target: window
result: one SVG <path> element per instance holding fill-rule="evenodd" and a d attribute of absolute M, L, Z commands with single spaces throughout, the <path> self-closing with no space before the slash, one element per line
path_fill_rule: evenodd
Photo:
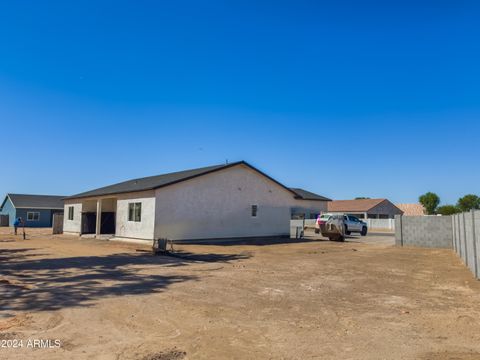
<path fill-rule="evenodd" d="M 73 206 L 69 206 L 68 211 L 68 220 L 73 220 L 74 218 L 74 208 Z"/>
<path fill-rule="evenodd" d="M 27 221 L 39 221 L 40 215 L 40 213 L 38 212 L 27 212 Z"/>
<path fill-rule="evenodd" d="M 135 203 L 129 203 L 128 217 L 128 221 L 141 222 L 141 205 L 143 205 L 139 202 Z"/>
<path fill-rule="evenodd" d="M 251 208 L 251 216 L 253 217 L 257 217 L 258 209 L 258 205 L 252 205 Z"/>

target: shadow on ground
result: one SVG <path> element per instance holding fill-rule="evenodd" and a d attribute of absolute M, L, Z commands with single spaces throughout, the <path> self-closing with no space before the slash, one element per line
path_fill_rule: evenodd
<path fill-rule="evenodd" d="M 324 241 L 328 241 L 328 239 L 323 239 L 311 238 L 307 237 L 299 239 L 294 239 L 287 237 L 277 237 L 273 238 L 260 238 L 218 239 L 205 239 L 182 241 L 176 241 L 173 243 L 180 245 L 207 245 L 230 246 L 246 245 L 257 246 L 266 246 L 280 244 L 306 243 Z"/>
<path fill-rule="evenodd" d="M 40 254 L 28 253 L 34 249 L 25 248 L 21 249 L 0 249 L 0 310 L 15 311 L 27 310 L 32 311 L 47 311 L 76 306 L 90 306 L 100 299 L 110 297 L 156 293 L 164 291 L 172 284 L 188 281 L 198 281 L 195 276 L 168 274 L 158 274 L 162 269 L 183 266 L 200 262 L 229 262 L 248 258 L 249 254 L 194 254 L 186 252 L 182 252 L 173 256 L 155 256 L 143 253 L 125 253 L 102 256 L 87 256 L 64 258 L 38 258 Z"/>

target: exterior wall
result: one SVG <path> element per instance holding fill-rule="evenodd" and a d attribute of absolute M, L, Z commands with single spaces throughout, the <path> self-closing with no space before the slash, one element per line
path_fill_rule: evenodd
<path fill-rule="evenodd" d="M 236 166 L 231 168 L 220 171 L 156 190 L 155 233 L 155 238 L 166 238 L 174 240 L 268 236 L 289 235 L 289 229 L 293 194 L 277 184 L 245 166 Z M 258 205 L 258 217 L 251 217 L 251 205 Z"/>
<path fill-rule="evenodd" d="M 454 250 L 464 263 L 471 271 L 474 276 L 478 279 L 480 279 L 480 210 L 473 210 L 469 212 L 458 214 L 452 216 Z"/>
<path fill-rule="evenodd" d="M 387 215 L 391 216 L 389 217 L 394 219 L 395 215 L 402 215 L 402 211 L 395 206 L 394 204 L 389 201 L 383 201 L 383 202 L 373 208 L 366 213 L 371 214 L 378 214 Z"/>
<path fill-rule="evenodd" d="M 105 197 L 66 200 L 64 214 L 64 233 L 68 233 L 81 234 L 82 212 L 97 212 L 97 200 L 102 198 L 102 212 L 116 212 L 116 226 L 115 235 L 119 237 L 152 240 L 154 232 L 155 206 L 155 195 L 154 191 L 146 191 L 144 192 L 128 193 Z M 128 204 L 132 202 L 142 202 L 141 222 L 136 222 L 128 221 Z M 74 220 L 68 220 L 68 206 L 74 206 Z"/>
<path fill-rule="evenodd" d="M 453 248 L 453 239 L 452 218 L 449 216 L 397 216 L 395 228 L 396 230 L 396 245 L 401 246 L 413 246 L 435 248 Z"/>
<path fill-rule="evenodd" d="M 9 197 L 8 197 L 2 209 L 2 211 L 0 211 L 0 215 L 8 215 L 9 217 L 9 226 L 12 227 L 16 217 L 16 210 L 11 201 Z M 1 206 L 1 202 L 0 204 Z"/>
<path fill-rule="evenodd" d="M 21 217 L 25 222 L 25 227 L 52 227 L 52 210 L 48 209 L 25 209 L 21 208 L 16 210 L 16 218 Z M 29 212 L 39 212 L 39 221 L 28 221 L 27 214 Z"/>
<path fill-rule="evenodd" d="M 63 233 L 71 233 L 80 234 L 81 230 L 82 205 L 79 199 L 74 200 L 65 200 L 64 207 L 64 216 Z M 70 206 L 74 206 L 74 215 L 73 220 L 68 220 L 68 209 Z"/>
<path fill-rule="evenodd" d="M 116 236 L 121 237 L 139 239 L 152 240 L 154 239 L 155 217 L 155 205 L 156 201 L 155 196 L 155 191 L 151 191 L 125 194 L 119 194 L 117 197 L 116 222 Z M 128 221 L 128 205 L 133 202 L 142 202 L 141 221 L 137 222 Z"/>

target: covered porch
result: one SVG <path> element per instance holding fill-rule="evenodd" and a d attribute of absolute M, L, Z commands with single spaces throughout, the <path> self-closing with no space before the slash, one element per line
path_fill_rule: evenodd
<path fill-rule="evenodd" d="M 90 199 L 82 201 L 81 228 L 80 235 L 95 235 L 95 237 L 99 237 L 101 235 L 115 235 L 116 229 L 117 198 L 101 198 L 97 199 Z"/>

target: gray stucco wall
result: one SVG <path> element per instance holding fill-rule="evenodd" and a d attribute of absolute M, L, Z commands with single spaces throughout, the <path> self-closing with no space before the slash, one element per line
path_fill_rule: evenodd
<path fill-rule="evenodd" d="M 177 240 L 252 237 L 289 235 L 290 228 L 291 206 L 296 203 L 291 193 L 279 185 L 245 166 L 237 166 L 156 190 L 155 231 L 155 238 L 165 238 Z M 258 205 L 258 212 L 256 217 L 251 217 L 251 205 Z"/>
<path fill-rule="evenodd" d="M 452 220 L 451 216 L 396 216 L 396 244 L 399 246 L 413 246 L 435 248 L 453 248 Z"/>

